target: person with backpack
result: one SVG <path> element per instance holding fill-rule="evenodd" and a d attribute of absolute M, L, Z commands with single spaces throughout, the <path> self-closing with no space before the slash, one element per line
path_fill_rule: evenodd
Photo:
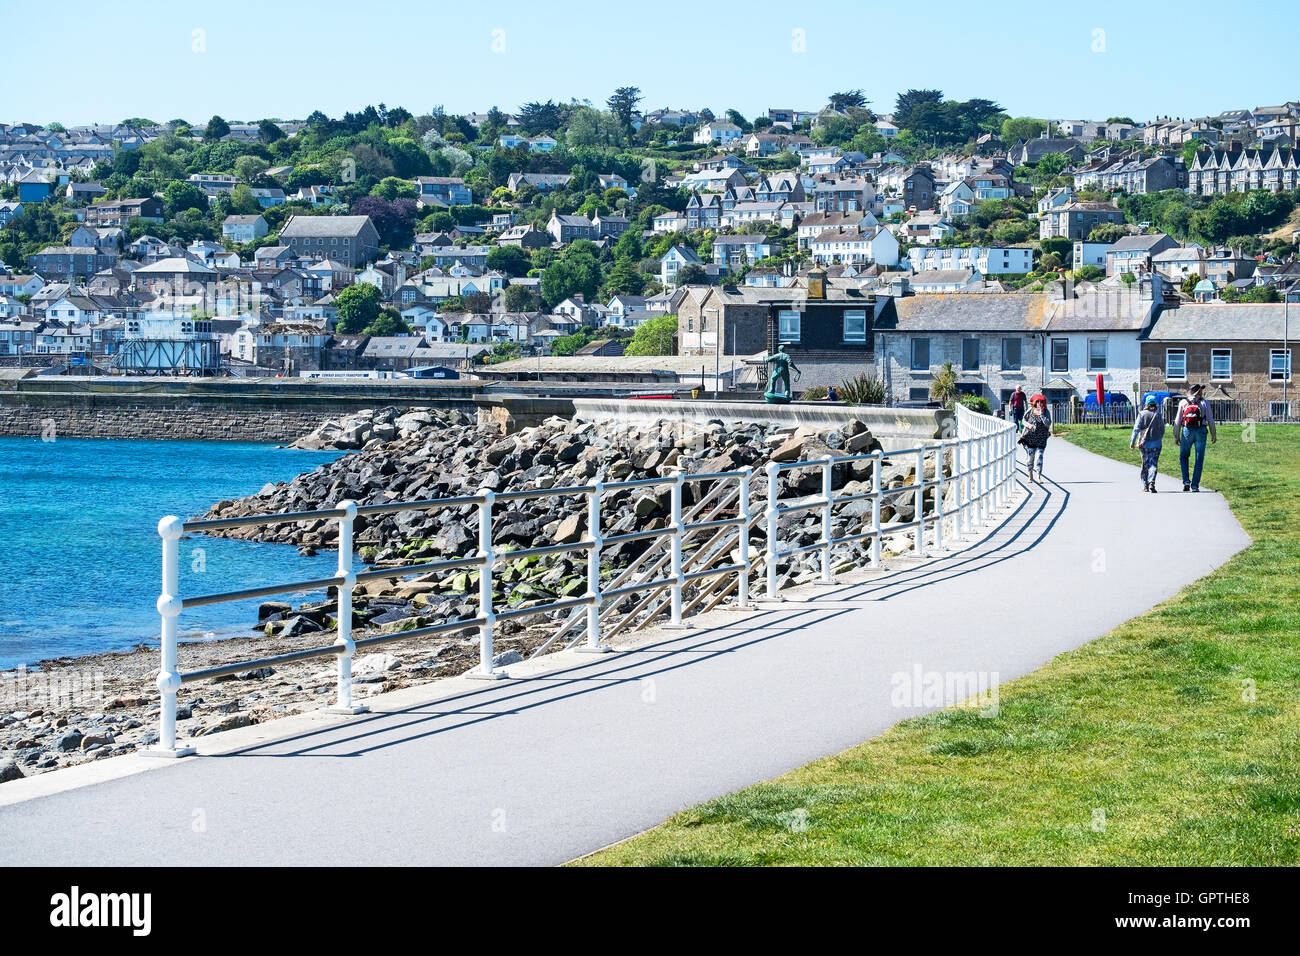
<path fill-rule="evenodd" d="M 1046 445 L 1052 429 L 1052 420 L 1047 408 L 1046 398 L 1041 394 L 1035 394 L 1030 401 L 1030 409 L 1023 418 L 1024 429 L 1018 441 L 1025 447 L 1028 457 L 1028 480 L 1042 484 L 1041 478 Z M 1034 477 L 1037 464 L 1038 478 Z"/>
<path fill-rule="evenodd" d="M 1130 449 L 1140 449 L 1142 458 L 1141 477 L 1144 492 L 1156 493 L 1157 466 L 1162 448 L 1162 442 L 1165 425 L 1156 396 L 1152 394 L 1147 397 L 1144 410 L 1137 417 L 1132 433 L 1130 445 Z"/>
<path fill-rule="evenodd" d="M 1180 446 L 1180 465 L 1184 492 L 1198 492 L 1205 454 L 1207 435 L 1211 443 L 1217 443 L 1217 432 L 1209 404 L 1203 397 L 1204 387 L 1198 383 L 1189 388 L 1190 396 L 1180 403 L 1175 420 L 1176 436 Z M 1189 458 L 1195 448 L 1195 462 L 1189 479 Z"/>
<path fill-rule="evenodd" d="M 1011 417 L 1015 422 L 1017 433 L 1021 432 L 1022 428 L 1022 422 L 1025 414 L 1026 406 L 1026 397 L 1024 392 L 1022 386 L 1018 385 L 1009 400 Z"/>

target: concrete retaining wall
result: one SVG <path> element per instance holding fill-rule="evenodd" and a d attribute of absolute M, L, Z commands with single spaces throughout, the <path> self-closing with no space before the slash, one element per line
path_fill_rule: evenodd
<path fill-rule="evenodd" d="M 817 402 L 780 404 L 729 401 L 580 399 L 573 399 L 575 417 L 593 421 L 616 419 L 626 421 L 705 421 L 716 419 L 724 421 L 760 421 L 819 428 L 837 427 L 853 419 L 861 420 L 878 436 L 908 435 L 921 438 L 937 438 L 953 434 L 952 412 L 941 409 L 891 408 L 880 406 L 854 406 Z"/>

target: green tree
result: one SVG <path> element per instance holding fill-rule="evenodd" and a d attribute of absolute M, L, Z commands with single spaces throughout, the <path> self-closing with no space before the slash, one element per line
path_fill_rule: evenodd
<path fill-rule="evenodd" d="M 623 259 L 618 261 L 610 271 L 603 290 L 606 297 L 611 297 L 615 295 L 640 295 L 645 285 L 645 276 L 639 272 L 634 262 L 629 259 Z"/>
<path fill-rule="evenodd" d="M 269 119 L 264 119 L 258 122 L 259 132 L 259 138 L 262 143 L 269 145 L 285 138 L 286 134 L 276 123 Z"/>
<path fill-rule="evenodd" d="M 867 102 L 862 89 L 851 90 L 832 93 L 828 99 L 828 105 L 832 110 L 843 111 L 850 107 L 865 107 Z"/>
<path fill-rule="evenodd" d="M 267 161 L 258 156 L 252 155 L 243 155 L 236 159 L 234 165 L 235 175 L 247 182 L 251 182 L 261 176 L 270 165 Z"/>
<path fill-rule="evenodd" d="M 624 353 L 633 356 L 665 356 L 675 354 L 675 340 L 678 324 L 677 315 L 666 315 L 647 320 L 637 327 Z"/>
<path fill-rule="evenodd" d="M 337 331 L 344 334 L 357 334 L 372 326 L 380 316 L 381 311 L 382 295 L 378 287 L 368 283 L 358 282 L 344 289 L 337 295 L 338 317 Z"/>
<path fill-rule="evenodd" d="M 596 246 L 591 242 L 580 240 L 571 244 L 562 257 L 544 268 L 539 289 L 543 299 L 550 308 L 579 292 L 589 301 L 593 301 L 601 284 L 602 276 L 601 265 L 595 254 Z"/>
<path fill-rule="evenodd" d="M 204 141 L 213 142 L 218 141 L 230 133 L 230 129 L 229 125 L 222 117 L 214 114 L 208 122 L 204 130 L 203 137 Z"/>
<path fill-rule="evenodd" d="M 614 255 L 616 260 L 626 259 L 638 263 L 644 256 L 644 250 L 642 241 L 639 231 L 633 228 L 629 228 L 619 237 L 614 247 Z"/>
<path fill-rule="evenodd" d="M 1063 153 L 1048 153 L 1041 158 L 1036 167 L 1036 172 L 1041 181 L 1047 181 L 1061 174 L 1069 164 L 1069 158 Z"/>
<path fill-rule="evenodd" d="M 197 186 L 187 181 L 174 181 L 167 184 L 163 191 L 164 211 L 167 218 L 175 218 L 187 209 L 195 209 L 203 213 L 208 212 L 208 202 L 206 194 Z"/>
<path fill-rule="evenodd" d="M 416 199 L 417 193 L 414 184 L 404 179 L 395 176 L 382 178 L 370 191 L 371 195 L 379 196 L 389 201 L 401 198 Z"/>
<path fill-rule="evenodd" d="M 624 129 L 630 132 L 632 116 L 642 98 L 640 89 L 631 85 L 617 88 L 607 101 L 606 105 Z"/>
<path fill-rule="evenodd" d="M 1037 139 L 1047 128 L 1046 122 L 1038 119 L 1027 117 L 1008 118 L 1003 121 L 1001 129 L 1001 139 L 1008 144 L 1014 144 L 1021 140 Z"/>
<path fill-rule="evenodd" d="M 364 330 L 363 334 L 371 336 L 384 336 L 407 335 L 411 332 L 410 327 L 394 309 L 384 308 L 374 320 Z M 348 289 L 357 287 L 354 285 Z"/>
<path fill-rule="evenodd" d="M 696 284 L 707 284 L 708 278 L 707 272 L 703 266 L 695 264 L 688 264 L 679 271 L 677 277 L 677 285 L 682 286 Z"/>
<path fill-rule="evenodd" d="M 1094 228 L 1089 235 L 1087 241 L 1097 243 L 1114 243 L 1130 233 L 1124 225 L 1117 223 L 1104 223 Z"/>
<path fill-rule="evenodd" d="M 261 207 L 257 200 L 254 196 L 250 187 L 246 184 L 242 183 L 236 185 L 229 195 L 228 202 L 230 213 L 248 215 L 261 214 Z"/>
<path fill-rule="evenodd" d="M 506 286 L 503 295 L 503 301 L 506 310 L 510 312 L 519 312 L 532 311 L 536 304 L 534 294 L 525 286 L 513 284 Z"/>
<path fill-rule="evenodd" d="M 504 246 L 496 245 L 491 248 L 487 255 L 486 263 L 488 268 L 500 271 L 512 277 L 526 276 L 532 265 L 531 257 L 527 251 L 518 246 Z"/>

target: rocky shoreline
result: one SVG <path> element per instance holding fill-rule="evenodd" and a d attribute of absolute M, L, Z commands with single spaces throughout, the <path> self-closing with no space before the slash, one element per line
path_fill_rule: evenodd
<path fill-rule="evenodd" d="M 881 445 L 861 422 L 821 431 L 756 423 L 596 424 L 557 418 L 506 436 L 458 412 L 385 408 L 326 423 L 293 444 L 301 448 L 335 448 L 354 452 L 287 482 L 267 485 L 255 495 L 215 504 L 206 518 L 326 508 L 343 499 L 372 504 L 546 488 L 754 468 L 752 508 L 765 507 L 766 483 L 760 471 L 766 462 L 871 453 Z M 0 782 L 136 750 L 156 742 L 158 650 L 144 644 L 136 651 L 43 661 L 39 671 L 0 674 Z M 335 659 L 326 656 L 185 686 L 180 696 L 179 735 L 184 740 L 324 706 L 334 691 Z M 395 633 L 476 614 L 477 570 L 367 580 L 354 589 L 354 636 Z M 354 541 L 361 563 L 380 568 L 469 555 L 477 549 L 477 508 L 468 506 L 357 518 Z M 181 671 L 334 643 L 336 604 L 332 599 L 299 604 L 263 602 L 254 636 L 181 644 Z M 459 674 L 478 664 L 476 633 L 471 630 L 384 644 L 382 654 L 359 654 L 353 663 L 358 697 Z M 495 547 L 507 552 L 546 542 L 576 542 L 586 534 L 586 496 L 565 495 L 501 503 L 494 512 Z M 585 562 L 578 554 L 500 562 L 496 578 L 498 607 L 527 607 L 586 592 Z M 602 499 L 603 534 L 666 527 L 670 521 L 667 485 L 610 492 Z M 322 520 L 218 532 L 227 536 L 291 544 L 306 552 L 336 547 L 338 522 Z M 528 656 L 553 634 L 557 613 L 502 623 L 495 642 L 500 665 Z M 783 548 L 816 541 L 821 517 L 812 511 L 782 516 L 779 531 Z M 871 462 L 835 467 L 833 486 L 847 494 L 870 491 Z M 820 493 L 820 470 L 806 469 L 782 473 L 782 498 Z M 849 533 L 870 519 L 870 502 L 850 502 L 836 511 L 834 534 Z M 603 550 L 602 566 L 617 572 L 653 544 L 637 540 Z M 912 482 L 915 464 L 885 460 L 881 482 L 886 489 Z M 779 566 L 797 584 L 818 574 L 815 551 Z M 884 520 L 910 521 L 913 493 L 885 499 Z M 751 533 L 751 557 L 763 549 L 765 526 L 761 521 Z M 688 482 L 682 501 L 689 508 L 708 487 Z M 910 534 L 886 538 L 884 553 L 909 547 Z M 861 562 L 865 544 L 836 559 L 842 567 Z M 734 505 L 715 518 L 735 515 Z"/>

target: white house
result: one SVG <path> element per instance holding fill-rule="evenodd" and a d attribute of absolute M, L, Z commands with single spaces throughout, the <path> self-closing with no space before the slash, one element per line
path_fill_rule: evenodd
<path fill-rule="evenodd" d="M 918 294 L 933 294 L 976 291 L 984 286 L 981 274 L 970 268 L 948 270 L 931 270 L 918 273 L 910 279 L 911 289 Z"/>
<path fill-rule="evenodd" d="M 930 246 L 910 249 L 908 256 L 912 269 L 917 273 L 936 270 L 973 269 L 983 275 L 1024 274 L 1033 271 L 1033 249 L 1027 246 L 997 247 L 970 246 L 966 247 L 942 247 Z"/>
<path fill-rule="evenodd" d="M 665 287 L 676 286 L 678 273 L 687 265 L 698 265 L 703 266 L 703 262 L 693 249 L 677 243 L 661 258 L 660 282 Z"/>
<path fill-rule="evenodd" d="M 248 243 L 267 235 L 269 228 L 266 220 L 260 215 L 230 215 L 224 220 L 222 226 L 223 237 L 231 241 L 241 243 Z"/>
<path fill-rule="evenodd" d="M 1073 244 L 1072 257 L 1072 271 L 1079 271 L 1086 265 L 1092 265 L 1104 271 L 1106 266 L 1106 256 L 1113 243 L 1093 242 L 1082 240 L 1075 240 Z"/>
<path fill-rule="evenodd" d="M 1154 321 L 1163 301 L 1165 283 L 1159 276 L 1147 274 L 1130 286 L 1115 288 L 1095 286 L 1080 294 L 1053 305 L 1053 313 L 1043 333 L 1043 392 L 1051 402 L 1069 401 L 1071 397 L 1082 398 L 1095 391 L 1096 376 L 1101 373 L 1106 391 L 1123 394 L 1134 402 L 1133 386 L 1140 381 L 1141 359 L 1141 336 Z"/>
<path fill-rule="evenodd" d="M 826 230 L 810 241 L 809 250 L 814 260 L 821 263 L 894 265 L 898 263 L 899 247 L 897 239 L 889 230 L 878 225 L 862 231 L 854 228 L 837 227 Z"/>
<path fill-rule="evenodd" d="M 715 120 L 704 124 L 698 128 L 692 140 L 696 143 L 703 143 L 716 142 L 723 145 L 739 140 L 742 135 L 741 128 L 732 122 Z"/>
<path fill-rule="evenodd" d="M 417 334 L 423 334 L 424 338 L 433 342 L 448 342 L 453 340 L 450 336 L 448 323 L 435 308 L 425 305 L 415 305 L 402 309 L 400 313 L 403 319 L 412 329 Z"/>
<path fill-rule="evenodd" d="M 687 218 L 680 213 L 670 210 L 654 217 L 653 222 L 653 232 L 661 234 L 687 230 Z"/>

